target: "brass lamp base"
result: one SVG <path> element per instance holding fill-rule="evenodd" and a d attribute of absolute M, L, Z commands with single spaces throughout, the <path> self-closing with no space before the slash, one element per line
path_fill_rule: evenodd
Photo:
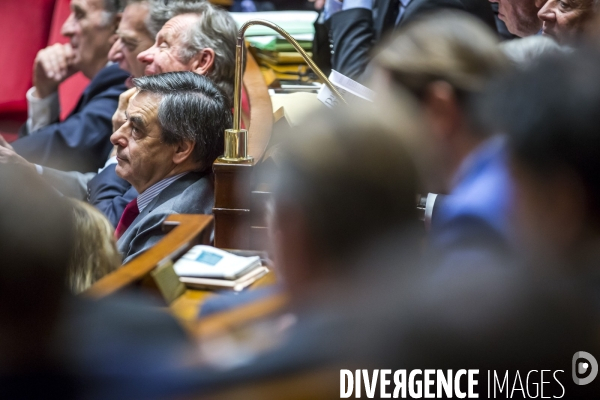
<path fill-rule="evenodd" d="M 227 129 L 225 132 L 224 155 L 218 158 L 217 161 L 227 163 L 253 163 L 253 157 L 248 155 L 247 147 L 248 135 L 248 131 L 244 129 Z"/>
<path fill-rule="evenodd" d="M 249 156 L 245 158 L 230 158 L 223 156 L 216 158 L 216 161 L 220 163 L 239 164 L 251 164 L 254 162 L 254 158 L 251 156 Z"/>

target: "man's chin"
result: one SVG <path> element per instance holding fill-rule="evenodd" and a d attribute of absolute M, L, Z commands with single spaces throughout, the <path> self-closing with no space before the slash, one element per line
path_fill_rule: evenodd
<path fill-rule="evenodd" d="M 127 174 L 125 169 L 122 165 L 124 162 L 118 159 L 117 158 L 118 161 L 117 166 L 116 164 L 115 171 L 116 175 L 123 179 L 127 180 Z"/>

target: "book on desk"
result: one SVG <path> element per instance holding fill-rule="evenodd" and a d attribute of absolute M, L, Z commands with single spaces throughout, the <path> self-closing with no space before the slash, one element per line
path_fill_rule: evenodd
<path fill-rule="evenodd" d="M 188 287 L 203 289 L 226 289 L 240 291 L 252 284 L 269 272 L 268 268 L 262 265 L 260 256 L 243 257 L 211 246 L 197 245 L 191 249 L 174 264 L 174 269 L 180 280 Z"/>

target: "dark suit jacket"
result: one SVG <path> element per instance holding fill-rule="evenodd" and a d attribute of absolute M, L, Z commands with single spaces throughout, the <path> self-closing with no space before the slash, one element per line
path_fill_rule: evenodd
<path fill-rule="evenodd" d="M 109 138 L 112 133 L 112 116 L 117 108 L 119 95 L 126 90 L 125 81 L 129 75 L 115 64 L 103 68 L 90 83 L 83 93 L 76 107 L 66 120 L 54 123 L 42 128 L 31 135 L 20 138 L 12 144 L 16 152 L 31 162 L 61 170 L 85 172 L 94 172 L 104 164 L 112 148 Z"/>
<path fill-rule="evenodd" d="M 390 17 L 391 5 L 399 0 L 377 0 L 373 11 L 362 8 L 352 9 L 338 12 L 331 16 L 329 23 L 331 32 L 330 37 L 332 44 L 332 68 L 353 79 L 357 79 L 363 74 L 370 59 L 370 51 L 382 37 L 393 30 L 395 23 Z M 416 17 L 425 13 L 444 8 L 466 11 L 483 20 L 491 29 L 496 30 L 494 18 L 490 3 L 477 0 L 412 0 L 406 8 L 398 26 L 400 27 Z"/>
<path fill-rule="evenodd" d="M 211 214 L 214 203 L 214 184 L 212 174 L 206 173 L 190 172 L 172 183 L 155 197 L 137 217 L 117 242 L 118 249 L 123 255 L 125 263 L 129 261 L 161 240 L 165 234 L 162 228 L 162 224 L 165 218 L 172 214 Z"/>
<path fill-rule="evenodd" d="M 130 183 L 118 176 L 115 171 L 116 164 L 112 164 L 105 168 L 87 183 L 87 201 L 103 213 L 107 217 L 114 227 L 116 227 L 127 204 L 139 195 L 137 191 L 132 187 Z"/>

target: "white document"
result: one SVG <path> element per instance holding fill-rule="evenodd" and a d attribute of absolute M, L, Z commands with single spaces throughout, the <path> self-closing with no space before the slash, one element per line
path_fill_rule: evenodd
<path fill-rule="evenodd" d="M 298 40 L 311 40 L 314 36 L 314 23 L 319 15 L 316 11 L 275 11 L 271 12 L 241 13 L 230 13 L 239 28 L 247 21 L 253 19 L 260 19 L 269 21 L 278 25 L 292 35 Z M 246 36 L 255 36 L 274 35 L 277 33 L 266 26 L 256 25 L 249 28 L 246 32 Z"/>
<path fill-rule="evenodd" d="M 255 268 L 260 267 L 261 263 L 259 256 L 249 257 L 244 257 L 238 256 L 211 246 L 197 245 L 191 249 L 174 264 L 174 269 L 178 276 L 224 279 L 234 280 Z"/>
<path fill-rule="evenodd" d="M 349 103 L 353 100 L 352 97 L 354 97 L 373 102 L 375 97 L 375 92 L 363 85 L 332 69 L 329 79 L 344 98 Z M 318 94 L 318 99 L 329 108 L 337 106 L 340 102 L 339 98 L 325 85 L 323 85 Z"/>

